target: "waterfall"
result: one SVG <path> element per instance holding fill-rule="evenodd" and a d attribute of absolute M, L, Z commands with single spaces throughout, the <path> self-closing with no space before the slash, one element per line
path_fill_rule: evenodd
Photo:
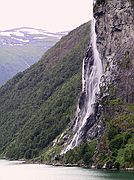
<path fill-rule="evenodd" d="M 89 121 L 91 121 L 92 118 L 95 113 L 95 109 L 96 99 L 97 94 L 99 94 L 100 89 L 99 87 L 101 78 L 103 73 L 103 69 L 101 60 L 99 56 L 99 53 L 97 49 L 97 45 L 96 40 L 97 42 L 97 36 L 95 30 L 95 25 L 96 21 L 95 18 L 93 18 L 91 24 L 91 40 L 90 47 L 89 47 L 92 52 L 92 56 L 84 58 L 82 68 L 82 89 L 81 98 L 83 102 L 81 106 L 79 102 L 79 104 L 77 108 L 75 122 L 75 126 L 74 124 L 73 130 L 75 133 L 69 145 L 63 150 L 62 154 L 63 154 L 77 146 L 81 143 L 82 137 L 84 133 L 84 129 Z"/>

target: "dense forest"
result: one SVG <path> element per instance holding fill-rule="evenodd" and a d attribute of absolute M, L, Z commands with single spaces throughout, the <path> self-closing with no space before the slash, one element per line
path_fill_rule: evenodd
<path fill-rule="evenodd" d="M 87 46 L 89 39 L 89 31 L 90 23 L 87 23 L 69 33 L 66 37 L 64 37 L 52 48 L 46 52 L 39 62 L 35 64 L 25 71 L 19 73 L 12 79 L 0 88 L 0 153 L 8 158 L 18 159 L 19 158 L 24 158 L 29 159 L 38 156 L 42 150 L 50 144 L 67 126 L 73 116 L 81 89 L 81 67 L 82 61 L 86 53 Z"/>

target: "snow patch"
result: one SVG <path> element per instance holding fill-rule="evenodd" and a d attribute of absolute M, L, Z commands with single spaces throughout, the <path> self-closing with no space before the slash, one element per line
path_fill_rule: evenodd
<path fill-rule="evenodd" d="M 15 40 L 23 42 L 29 42 L 29 40 L 20 39 L 19 37 L 19 39 L 14 37 L 10 37 L 14 40 Z"/>

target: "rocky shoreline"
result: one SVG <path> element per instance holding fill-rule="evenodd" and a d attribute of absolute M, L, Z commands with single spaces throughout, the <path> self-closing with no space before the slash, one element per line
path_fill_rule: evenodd
<path fill-rule="evenodd" d="M 15 161 L 20 162 L 22 164 L 37 164 L 48 165 L 58 167 L 58 166 L 61 167 L 59 166 L 66 167 L 78 167 L 88 169 L 102 170 L 111 171 L 130 171 L 134 172 L 134 167 L 130 168 L 119 168 L 110 166 L 109 167 L 106 163 L 102 166 L 98 164 L 99 165 L 94 165 L 88 166 L 84 164 L 66 164 L 58 162 L 43 162 L 32 159 L 31 160 L 21 159 L 11 159 L 3 158 L 0 160 Z"/>
<path fill-rule="evenodd" d="M 58 162 L 43 162 L 31 160 L 27 161 L 26 159 L 25 164 L 41 164 L 53 166 L 58 167 L 58 166 L 67 167 L 79 167 L 89 169 L 101 170 L 112 171 L 133 171 L 134 173 L 134 167 L 130 168 L 122 168 L 111 166 L 106 163 L 102 166 L 103 165 L 97 164 L 98 165 L 93 165 L 77 164 L 69 164 L 71 163 L 66 164 Z"/>

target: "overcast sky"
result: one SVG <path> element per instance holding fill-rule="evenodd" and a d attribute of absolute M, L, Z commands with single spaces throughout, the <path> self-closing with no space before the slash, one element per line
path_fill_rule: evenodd
<path fill-rule="evenodd" d="M 56 31 L 62 31 L 74 29 L 76 27 L 86 22 L 91 19 L 92 15 L 92 0 L 0 0 L 0 30 L 3 30 L 18 27 L 30 27 L 39 28 L 55 32 Z"/>

